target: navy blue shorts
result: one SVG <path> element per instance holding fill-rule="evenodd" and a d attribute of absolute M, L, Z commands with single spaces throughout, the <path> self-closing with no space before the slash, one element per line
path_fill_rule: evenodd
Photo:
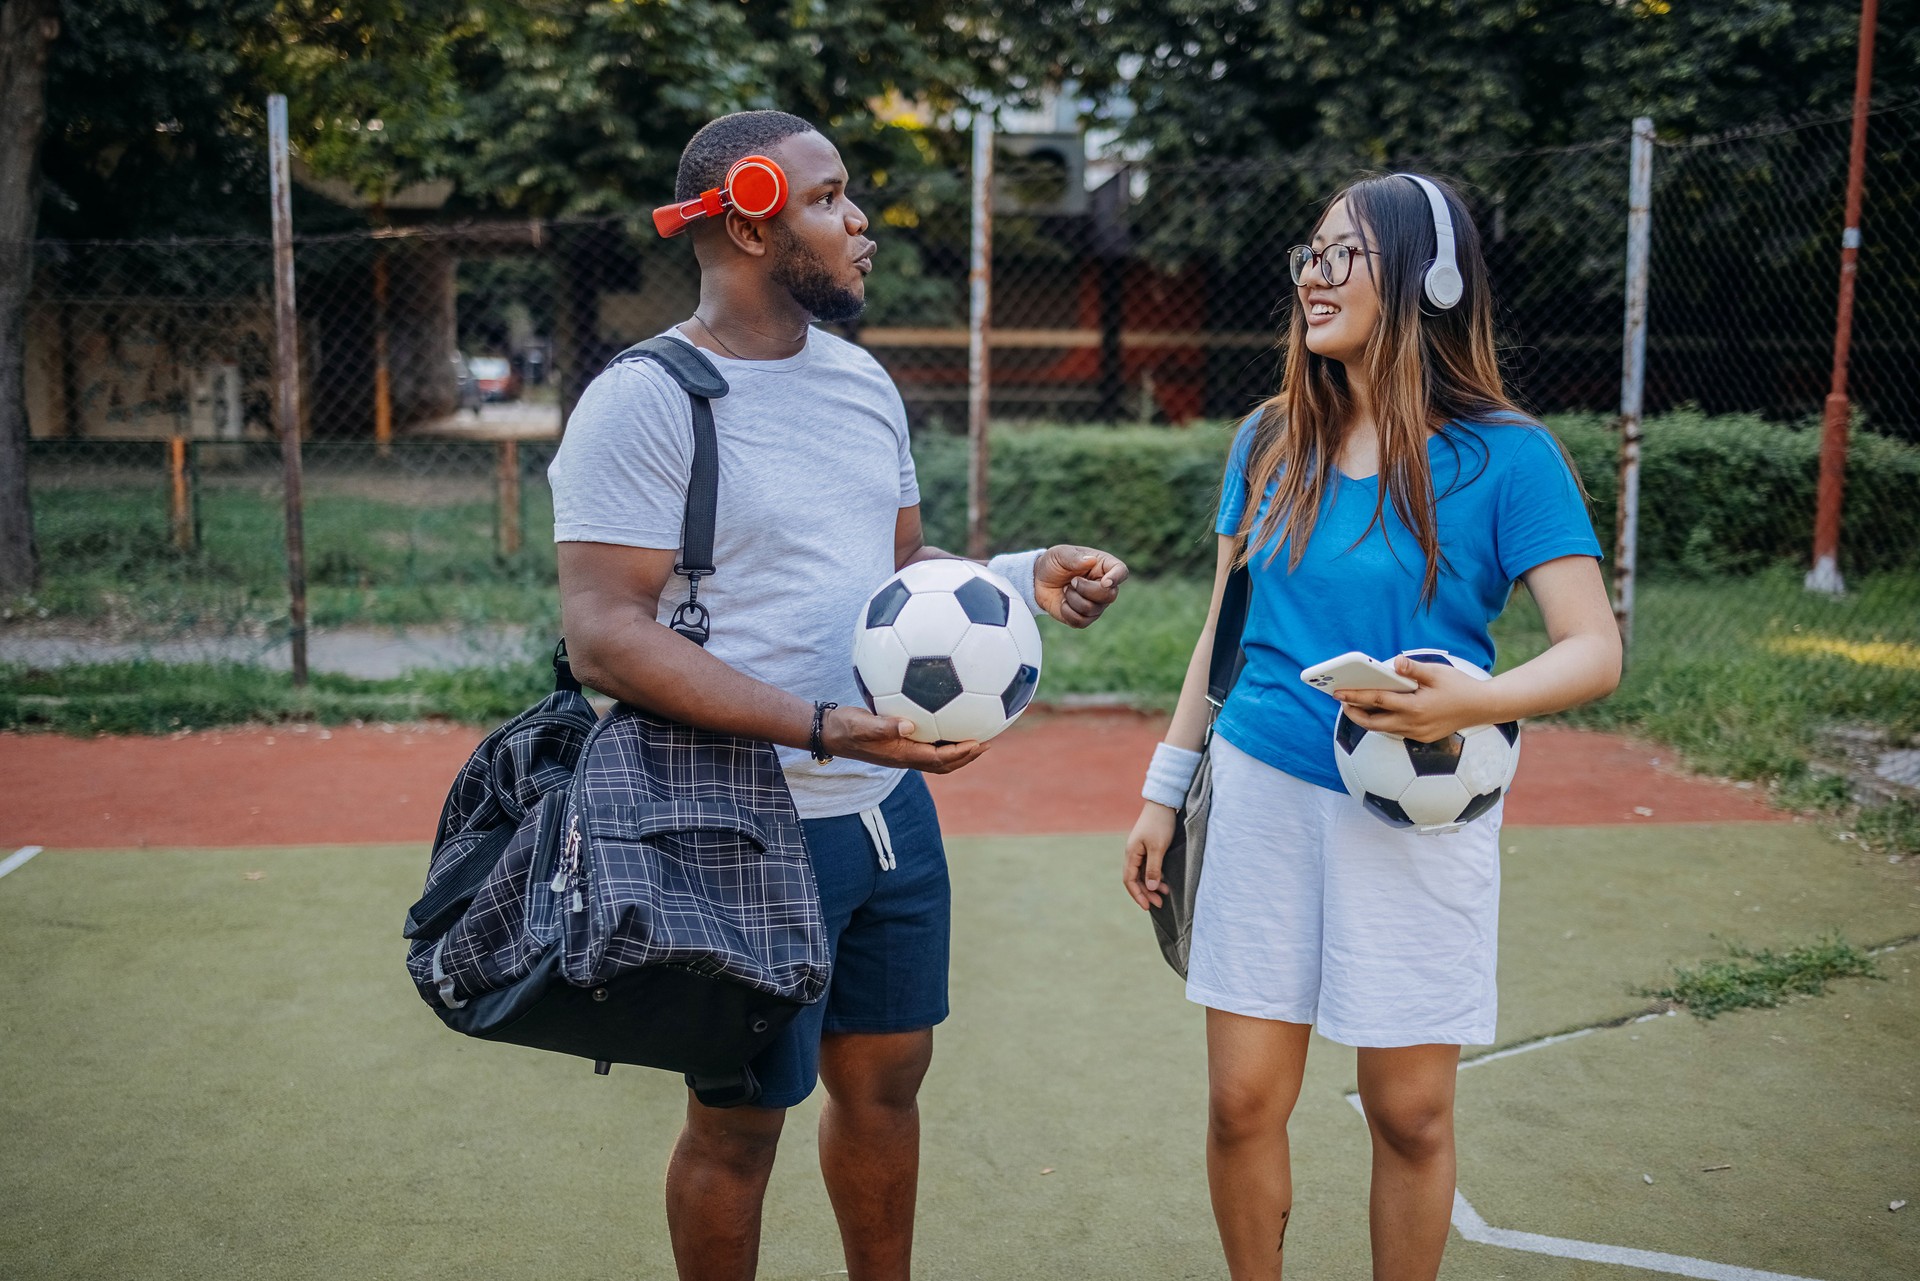
<path fill-rule="evenodd" d="M 816 1083 L 822 1033 L 890 1033 L 929 1028 L 947 1017 L 951 886 L 936 811 L 921 773 L 909 771 L 878 808 L 884 827 L 873 832 L 860 814 L 804 821 L 803 827 L 819 890 L 831 955 L 830 981 L 822 1000 L 803 1008 L 780 1037 L 750 1064 L 762 1086 L 761 1108 L 787 1108 L 809 1096 Z"/>

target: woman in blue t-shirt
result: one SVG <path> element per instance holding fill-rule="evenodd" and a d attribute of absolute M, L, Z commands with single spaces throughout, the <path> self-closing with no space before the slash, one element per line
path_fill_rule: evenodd
<path fill-rule="evenodd" d="M 1488 280 L 1477 232 L 1454 193 L 1427 179 L 1393 174 L 1356 181 L 1332 199 L 1308 244 L 1289 251 L 1295 289 L 1281 390 L 1239 430 L 1223 487 L 1214 593 L 1166 739 L 1157 750 L 1125 857 L 1124 885 L 1140 906 L 1159 905 L 1161 860 L 1204 745 L 1214 774 L 1206 859 L 1193 919 L 1187 997 L 1207 1007 L 1209 1082 L 1208 1174 L 1217 1224 L 1234 1278 L 1278 1277 L 1292 1199 L 1286 1126 L 1302 1080 L 1310 1030 L 1358 1048 L 1358 1083 L 1373 1143 L 1371 1229 L 1375 1277 L 1433 1278 L 1446 1241 L 1455 1177 L 1452 1113 L 1460 1046 L 1494 1040 L 1499 807 L 1447 835 L 1425 835 L 1381 823 L 1343 790 L 1332 756 L 1335 716 L 1418 741 L 1436 741 L 1464 728 L 1556 711 L 1606 695 L 1618 684 L 1621 653 L 1582 491 L 1555 439 L 1509 400 L 1497 366 Z M 1540 605 L 1552 645 L 1538 657 L 1489 681 L 1435 663 L 1395 662 L 1418 689 L 1317 691 L 1299 680 L 1302 669 L 1351 650 L 1385 659 L 1413 648 L 1439 648 L 1490 671 L 1495 655 L 1488 628 L 1519 580 Z M 1206 671 L 1225 582 L 1237 563 L 1249 567 L 1253 589 L 1242 641 L 1247 663 L 1207 742 Z"/>

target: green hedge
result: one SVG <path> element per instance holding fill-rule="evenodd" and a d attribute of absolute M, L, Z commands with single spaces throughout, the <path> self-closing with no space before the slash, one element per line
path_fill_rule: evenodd
<path fill-rule="evenodd" d="M 1211 527 L 1233 424 L 1212 423 L 1181 429 L 1146 427 L 996 427 L 991 450 L 991 524 L 995 550 L 1071 541 L 1106 547 L 1146 574 L 1207 572 L 1213 560 Z M 1690 575 L 1747 573 L 1778 563 L 1805 563 L 1810 548 L 1819 447 L 1818 429 L 1773 423 L 1748 415 L 1709 416 L 1684 410 L 1647 421 L 1641 473 L 1640 565 L 1643 572 Z M 1843 540 L 1843 570 L 1854 573 L 1920 565 L 1920 448 L 1858 431 L 1852 436 Z M 966 467 L 964 438 L 928 435 L 915 444 L 929 543 L 957 550 L 965 545 Z M 1617 430 L 1607 415 L 1561 415 L 1547 421 L 1569 452 L 1592 497 L 1596 528 L 1611 551 L 1617 476 Z"/>
<path fill-rule="evenodd" d="M 1649 420 L 1645 427 L 1639 507 L 1639 559 L 1642 570 L 1702 576 L 1750 572 L 1775 564 L 1805 564 L 1810 556 L 1817 487 L 1820 434 L 1817 424 L 1778 424 L 1750 415 L 1707 416 L 1696 411 L 1680 411 Z M 1850 441 L 1842 541 L 1842 568 L 1852 574 L 1920 565 L 1920 448 L 1857 430 Z M 1597 525 L 1610 551 L 1618 482 L 1616 420 L 1602 415 L 1552 417 L 1548 422 L 1569 450 L 1592 496 Z"/>
<path fill-rule="evenodd" d="M 1223 466 L 1233 436 L 1229 425 L 1205 424 L 1183 429 L 1144 427 L 1044 427 L 995 429 L 990 450 L 991 526 L 995 551 L 1070 541 L 1107 548 L 1144 574 L 1186 572 L 1212 566 L 1212 530 Z M 966 439 L 930 435 L 917 442 L 916 455 L 928 541 L 953 551 L 966 544 Z"/>

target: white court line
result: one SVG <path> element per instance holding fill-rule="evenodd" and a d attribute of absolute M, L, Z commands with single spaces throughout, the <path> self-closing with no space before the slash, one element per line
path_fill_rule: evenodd
<path fill-rule="evenodd" d="M 1533 1040 L 1501 1050 L 1471 1058 L 1459 1063 L 1458 1070 L 1462 1071 L 1487 1063 L 1589 1035 L 1599 1029 L 1589 1027 Z"/>
<path fill-rule="evenodd" d="M 1520 1251 L 1628 1267 L 1714 1281 L 1809 1281 L 1813 1279 L 1731 1265 L 1683 1256 L 1497 1228 L 1488 1225 L 1456 1189 L 1451 1221 L 1466 1240 Z"/>
<path fill-rule="evenodd" d="M 1810 1281 L 1814 1279 L 1714 1262 L 1696 1258 L 1491 1227 L 1456 1188 L 1452 1224 L 1466 1240 L 1520 1251 L 1616 1265 L 1714 1281 Z M 1460 1071 L 1483 1064 L 1583 1037 L 1605 1027 L 1590 1027 L 1534 1040 L 1461 1062 Z M 1900 939 L 1871 950 L 1869 955 L 1880 955 L 1920 939 Z M 1678 1014 L 1672 1010 L 1644 1014 L 1632 1020 L 1632 1025 Z M 1364 1107 L 1357 1091 L 1343 1096 L 1364 1119 Z"/>
<path fill-rule="evenodd" d="M 44 850 L 42 846 L 31 845 L 20 848 L 0 863 L 0 877 L 4 877 L 29 861 Z"/>
<path fill-rule="evenodd" d="M 1530 1253 L 1636 1268 L 1641 1270 L 1718 1281 L 1811 1281 L 1815 1279 L 1730 1265 L 1697 1258 L 1492 1227 L 1477 1212 L 1456 1187 L 1451 1222 L 1465 1240 Z M 1584 1036 L 1601 1029 L 1589 1028 L 1537 1040 L 1462 1062 L 1458 1070 Z M 1357 1091 L 1343 1096 L 1364 1119 L 1364 1107 Z"/>

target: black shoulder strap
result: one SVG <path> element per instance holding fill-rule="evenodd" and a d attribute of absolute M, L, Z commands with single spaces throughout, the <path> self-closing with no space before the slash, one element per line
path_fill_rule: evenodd
<path fill-rule="evenodd" d="M 1250 600 L 1250 574 L 1248 566 L 1242 564 L 1231 571 L 1226 583 L 1216 624 L 1209 668 L 1207 697 L 1216 709 L 1223 705 L 1245 665 L 1245 657 L 1241 643 Z"/>
<path fill-rule="evenodd" d="M 700 578 L 715 573 L 713 550 L 717 505 L 718 449 L 711 401 L 729 394 L 729 385 L 703 353 L 690 344 L 662 335 L 636 344 L 614 357 L 607 367 L 630 360 L 647 359 L 661 366 L 689 396 L 692 409 L 694 452 L 684 517 L 681 555 L 675 571 L 689 578 L 689 596 L 676 611 L 670 625 L 689 639 L 704 646 L 710 634 L 711 616 L 697 598 Z"/>
<path fill-rule="evenodd" d="M 583 687 L 581 683 L 573 674 L 564 636 L 557 643 L 552 659 L 555 692 L 583 693 Z"/>
<path fill-rule="evenodd" d="M 1222 707 L 1244 668 L 1246 659 L 1241 644 L 1251 596 L 1250 566 L 1242 563 L 1231 571 L 1224 587 L 1222 601 L 1216 624 L 1208 672 L 1207 698 L 1215 709 Z"/>

